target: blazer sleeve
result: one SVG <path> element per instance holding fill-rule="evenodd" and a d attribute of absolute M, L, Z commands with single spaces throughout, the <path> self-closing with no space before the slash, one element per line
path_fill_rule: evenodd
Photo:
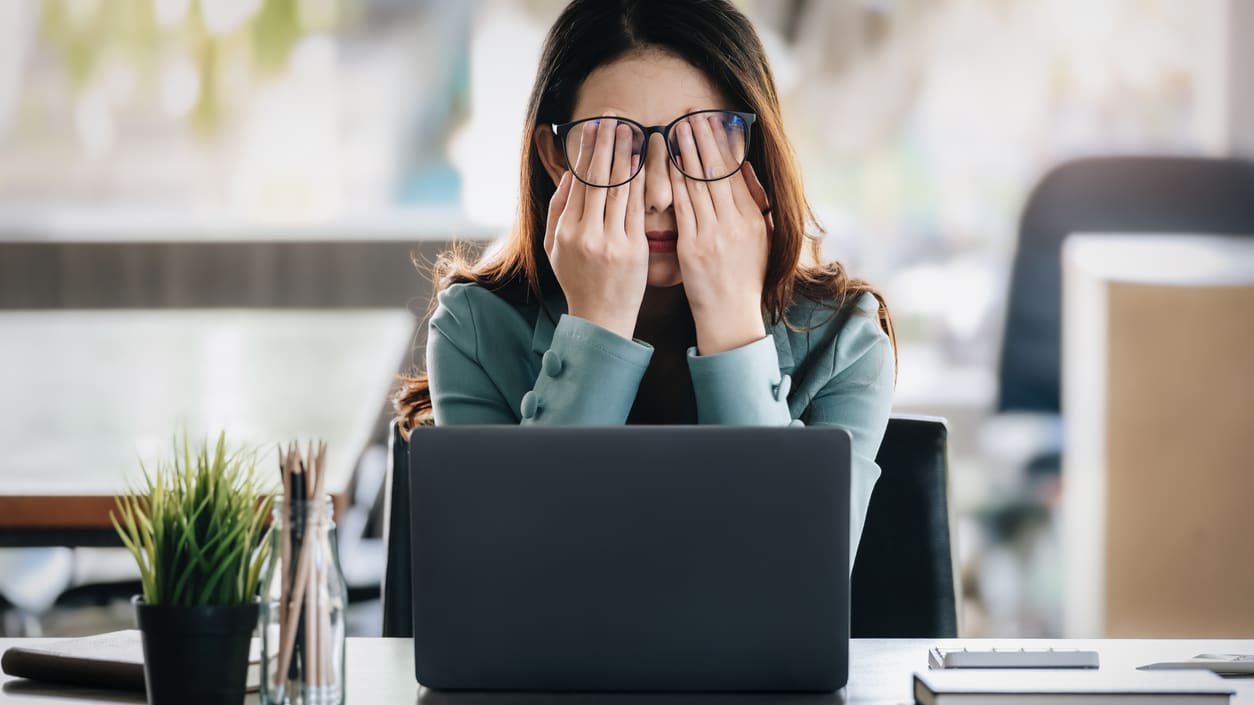
<path fill-rule="evenodd" d="M 629 340 L 586 320 L 563 313 L 556 326 L 550 348 L 544 353 L 540 372 L 531 389 L 523 395 L 518 409 L 513 408 L 492 378 L 515 367 L 499 363 L 497 356 L 515 352 L 481 346 L 470 285 L 455 285 L 439 293 L 438 306 L 430 321 L 427 349 L 427 369 L 436 424 L 619 425 L 625 423 L 654 348 L 640 340 Z"/>
<path fill-rule="evenodd" d="M 863 528 L 871 494 L 881 470 L 874 461 L 888 423 L 896 372 L 891 341 L 877 319 L 877 300 L 865 293 L 835 340 L 831 355 L 833 375 L 811 399 L 806 419 L 810 425 L 832 424 L 848 430 L 852 437 L 850 539 L 851 566 Z M 688 351 L 700 423 L 804 426 L 806 422 L 792 417 L 787 404 L 790 376 L 780 374 L 776 349 L 771 334 L 765 338 L 733 350 L 709 356 L 698 356 L 694 348 Z"/>
<path fill-rule="evenodd" d="M 811 402 L 808 418 L 809 425 L 833 424 L 849 430 L 852 440 L 851 478 L 850 553 L 851 568 L 863 529 L 872 492 L 881 471 L 875 460 L 888 423 L 896 374 L 892 343 L 873 312 L 863 315 L 855 314 L 845 326 L 853 328 L 842 332 L 835 351 L 838 373 L 821 388 Z"/>

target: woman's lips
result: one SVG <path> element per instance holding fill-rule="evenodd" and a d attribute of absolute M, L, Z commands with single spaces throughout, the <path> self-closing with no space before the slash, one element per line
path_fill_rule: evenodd
<path fill-rule="evenodd" d="M 677 232 L 670 230 L 664 231 L 646 231 L 645 235 L 648 240 L 649 249 L 651 253 L 664 252 L 676 252 Z"/>

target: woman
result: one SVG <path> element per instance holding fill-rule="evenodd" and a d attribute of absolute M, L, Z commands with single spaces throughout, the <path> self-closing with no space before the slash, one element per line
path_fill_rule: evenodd
<path fill-rule="evenodd" d="M 430 320 L 426 376 L 406 377 L 396 403 L 405 431 L 418 424 L 572 424 L 675 423 L 779 425 L 836 424 L 852 433 L 852 557 L 879 468 L 873 462 L 887 423 L 895 374 L 895 344 L 886 305 L 869 284 L 848 278 L 839 263 L 819 266 L 820 240 L 805 233 L 814 223 L 782 125 L 774 83 L 760 41 L 747 19 L 725 0 L 575 0 L 564 10 L 547 37 L 527 113 L 518 224 L 509 240 L 474 264 L 450 253 L 436 264 L 437 306 Z"/>

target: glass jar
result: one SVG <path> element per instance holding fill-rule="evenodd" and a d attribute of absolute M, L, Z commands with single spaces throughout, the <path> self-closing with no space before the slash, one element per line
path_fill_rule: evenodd
<path fill-rule="evenodd" d="M 260 702 L 273 705 L 342 705 L 345 701 L 345 619 L 347 603 L 347 589 L 340 564 L 331 500 L 328 496 L 318 500 L 286 502 L 283 497 L 277 497 L 273 509 L 270 555 L 263 579 L 259 623 L 261 637 Z"/>

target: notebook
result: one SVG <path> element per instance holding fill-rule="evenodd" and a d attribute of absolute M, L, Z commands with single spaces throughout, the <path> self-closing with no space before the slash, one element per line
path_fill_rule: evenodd
<path fill-rule="evenodd" d="M 969 669 L 920 672 L 914 674 L 914 692 L 917 705 L 1043 705 L 1050 702 L 1071 705 L 1130 705 L 1136 703 L 1151 705 L 1226 705 L 1234 691 L 1221 677 L 1209 672 L 1136 672 L 1074 671 L 1062 673 L 1056 670 L 987 670 Z"/>
<path fill-rule="evenodd" d="M 0 670 L 13 677 L 90 687 L 145 691 L 142 642 L 139 630 L 124 630 L 91 636 L 54 640 L 41 640 L 30 645 L 9 647 L 0 658 Z M 259 640 L 253 638 L 247 684 L 248 691 L 257 691 L 260 683 L 259 666 Z"/>

